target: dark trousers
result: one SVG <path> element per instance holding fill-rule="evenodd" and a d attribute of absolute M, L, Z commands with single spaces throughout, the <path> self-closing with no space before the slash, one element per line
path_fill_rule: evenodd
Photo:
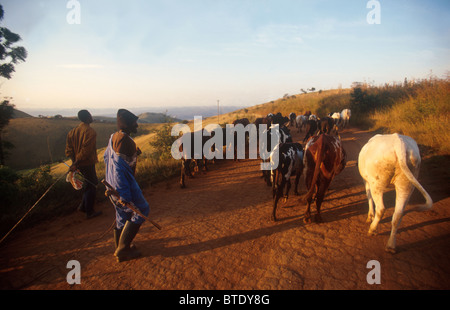
<path fill-rule="evenodd" d="M 85 179 L 83 186 L 84 187 L 83 191 L 83 195 L 82 202 L 83 208 L 87 215 L 93 214 L 94 210 L 94 206 L 96 195 L 96 186 L 98 183 L 98 179 L 96 174 L 95 165 L 90 165 L 88 166 L 84 166 L 78 168 L 81 173 Z"/>

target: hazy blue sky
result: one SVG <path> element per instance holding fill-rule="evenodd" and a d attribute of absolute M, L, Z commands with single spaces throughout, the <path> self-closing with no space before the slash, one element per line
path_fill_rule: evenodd
<path fill-rule="evenodd" d="M 426 78 L 431 72 L 441 78 L 450 70 L 450 1 L 381 0 L 380 24 L 369 24 L 366 18 L 371 9 L 366 7 L 368 0 L 322 0 L 315 1 L 287 0 L 166 0 L 162 1 L 144 0 L 119 1 L 113 0 L 79 0 L 81 24 L 68 24 L 66 17 L 71 10 L 66 7 L 68 0 L 11 0 L 2 2 L 6 16 L 1 24 L 22 36 L 21 44 L 29 51 L 27 62 L 18 65 L 11 81 L 2 79 L 0 89 L 2 96 L 13 96 L 17 108 L 22 110 L 44 108 L 106 108 L 156 106 L 216 105 L 218 100 L 224 105 L 254 105 L 282 97 L 285 93 L 296 94 L 303 88 L 327 89 L 350 86 L 353 81 L 373 81 L 377 84 L 414 79 Z"/>

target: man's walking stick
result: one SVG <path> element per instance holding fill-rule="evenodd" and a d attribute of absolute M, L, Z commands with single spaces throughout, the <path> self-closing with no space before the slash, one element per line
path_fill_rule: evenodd
<path fill-rule="evenodd" d="M 148 218 L 148 217 L 144 215 L 135 207 L 130 203 L 126 203 L 125 206 L 130 209 L 149 222 L 153 225 L 160 230 L 161 230 L 161 226 L 156 223 Z M 116 196 L 119 200 L 120 198 L 120 197 L 119 193 L 104 179 L 100 182 L 104 184 L 107 189 L 106 195 L 111 195 Z"/>

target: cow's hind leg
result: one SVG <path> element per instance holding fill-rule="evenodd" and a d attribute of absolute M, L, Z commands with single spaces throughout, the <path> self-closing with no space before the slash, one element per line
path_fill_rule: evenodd
<path fill-rule="evenodd" d="M 295 195 L 299 195 L 298 190 L 298 185 L 302 171 L 303 170 L 299 169 L 298 170 L 296 174 L 295 183 L 294 193 Z"/>
<path fill-rule="evenodd" d="M 331 180 L 325 179 L 321 179 L 319 184 L 318 186 L 316 198 L 316 208 L 317 212 L 315 218 L 315 222 L 319 223 L 323 222 L 320 212 L 322 203 L 324 199 L 326 193 L 331 182 Z"/>
<path fill-rule="evenodd" d="M 284 202 L 286 203 L 288 199 L 289 195 L 290 187 L 291 189 L 291 184 L 290 180 L 291 179 L 287 180 L 286 185 L 286 191 L 284 197 Z M 283 178 L 284 180 L 284 177 Z"/>
<path fill-rule="evenodd" d="M 368 202 L 368 216 L 366 222 L 367 223 L 372 223 L 374 216 L 375 211 L 374 210 L 374 205 L 371 192 L 369 183 L 367 182 L 365 182 L 366 194 L 367 194 Z"/>
<path fill-rule="evenodd" d="M 383 199 L 383 192 L 378 190 L 373 190 L 371 191 L 373 202 L 374 200 L 375 208 L 375 216 L 369 228 L 368 235 L 376 235 L 376 230 L 379 222 L 383 217 L 385 210 Z"/>
<path fill-rule="evenodd" d="M 276 215 L 276 211 L 278 202 L 281 197 L 283 193 L 283 190 L 285 186 L 285 181 L 283 177 L 281 177 L 281 184 L 276 183 L 275 187 L 274 200 L 273 208 L 271 218 L 272 221 L 277 221 Z"/>
<path fill-rule="evenodd" d="M 304 220 L 303 218 L 304 223 L 311 223 L 310 204 L 311 206 L 312 199 L 313 201 L 312 196 L 311 196 L 306 199 L 307 205 L 306 210 L 304 216 Z M 312 177 L 313 177 L 312 173 L 308 173 L 308 171 L 305 175 L 305 183 L 306 191 L 308 192 L 311 187 L 316 185 L 312 185 Z"/>
<path fill-rule="evenodd" d="M 311 223 L 311 218 L 310 207 L 312 199 L 312 197 L 311 197 L 307 199 L 307 206 L 304 216 L 304 220 L 303 218 L 304 223 L 309 223 L 307 224 Z"/>
<path fill-rule="evenodd" d="M 396 238 L 397 230 L 400 225 L 404 210 L 408 202 L 413 189 L 410 185 L 406 185 L 405 188 L 400 188 L 400 186 L 396 186 L 396 197 L 395 208 L 391 223 L 391 233 L 386 246 L 385 250 L 393 254 L 396 253 Z"/>

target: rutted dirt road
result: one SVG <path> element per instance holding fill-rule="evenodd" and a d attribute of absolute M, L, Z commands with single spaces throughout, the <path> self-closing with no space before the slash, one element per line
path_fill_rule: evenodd
<path fill-rule="evenodd" d="M 150 217 L 164 228 L 160 231 L 148 223 L 144 224 L 134 242 L 143 254 L 143 258 L 119 264 L 115 261 L 111 226 L 114 220 L 114 211 L 108 201 L 96 207 L 104 214 L 91 220 L 84 220 L 83 214 L 77 212 L 14 234 L 0 249 L 0 289 L 170 289 L 217 290 L 246 289 L 266 290 L 329 289 L 450 289 L 450 198 L 446 191 L 448 178 L 444 176 L 443 182 L 431 182 L 432 177 L 425 178 L 422 184 L 435 201 L 432 211 L 408 213 L 403 219 L 397 237 L 398 254 L 393 255 L 383 251 L 390 232 L 390 222 L 393 209 L 393 193 L 387 193 L 385 200 L 388 208 L 378 230 L 379 234 L 373 237 L 367 236 L 367 202 L 363 184 L 357 169 L 356 161 L 360 149 L 374 133 L 349 129 L 342 133 L 343 143 L 348 155 L 347 167 L 333 181 L 322 207 L 323 224 L 303 224 L 305 207 L 292 192 L 288 201 L 278 206 L 278 222 L 269 221 L 272 207 L 271 190 L 262 180 L 258 160 L 226 161 L 210 166 L 210 171 L 187 180 L 187 188 L 180 189 L 176 178 L 144 190 L 151 207 Z M 78 260 L 81 265 L 81 285 L 70 285 L 66 282 L 67 264 L 71 260 Z M 368 285 L 366 279 L 369 270 L 366 266 L 370 260 L 379 260 L 381 268 L 381 284 Z M 305 192 L 303 177 L 300 183 L 300 195 Z M 304 137 L 292 130 L 296 141 Z M 423 201 L 422 197 L 414 195 L 417 200 Z"/>

